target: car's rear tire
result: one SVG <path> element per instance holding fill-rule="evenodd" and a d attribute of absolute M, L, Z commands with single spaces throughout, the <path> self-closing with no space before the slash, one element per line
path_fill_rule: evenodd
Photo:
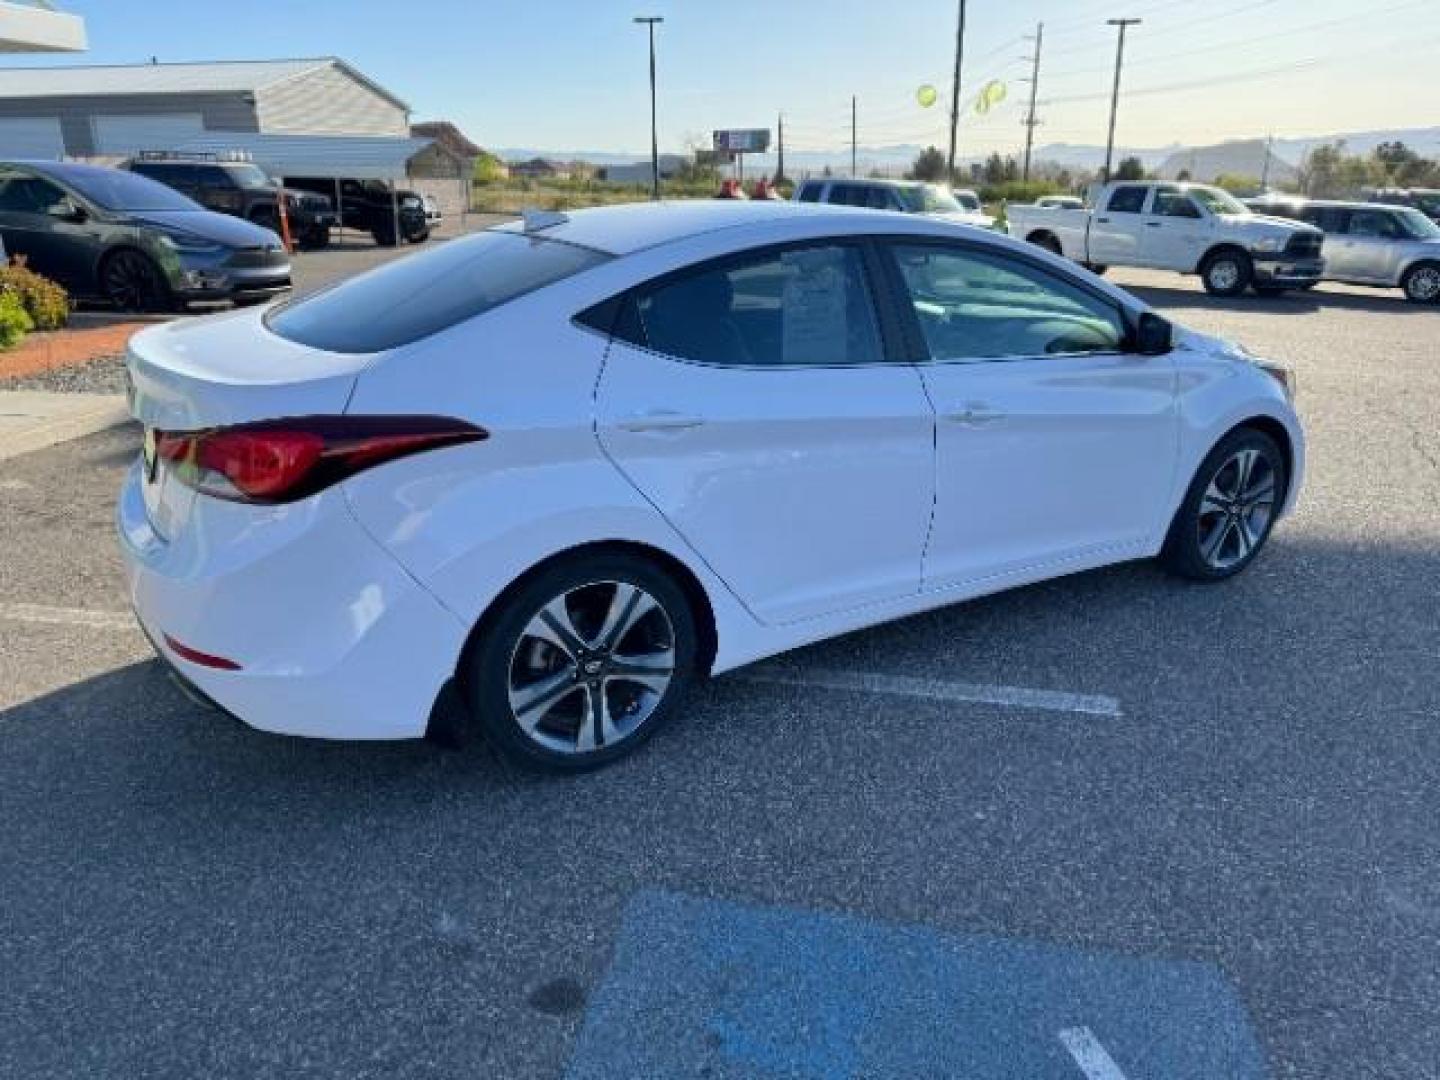
<path fill-rule="evenodd" d="M 106 256 L 99 266 L 97 274 L 100 290 L 107 300 L 121 311 L 140 312 L 162 312 L 174 310 L 175 300 L 165 276 L 156 262 L 143 252 L 135 249 L 123 248 Z"/>
<path fill-rule="evenodd" d="M 1440 263 L 1423 262 L 1409 268 L 1402 279 L 1401 286 L 1407 300 L 1413 303 L 1434 303 L 1440 300 Z"/>
<path fill-rule="evenodd" d="M 1226 435 L 1201 463 L 1173 520 L 1159 560 L 1172 573 L 1195 580 L 1219 581 L 1239 573 L 1252 561 L 1266 542 L 1285 498 L 1289 479 L 1285 456 L 1273 438 L 1258 429 L 1243 426 Z"/>
<path fill-rule="evenodd" d="M 633 751 L 671 718 L 693 682 L 698 648 L 695 615 L 683 589 L 664 571 L 636 554 L 604 551 L 579 555 L 540 570 L 504 596 L 482 622 L 461 665 L 460 680 L 473 716 L 492 745 L 508 759 L 533 770 L 577 773 L 599 767 Z"/>
<path fill-rule="evenodd" d="M 1222 248 L 1206 257 L 1200 268 L 1200 274 L 1205 290 L 1212 295 L 1230 297 L 1242 294 L 1253 280 L 1253 262 L 1248 254 L 1238 249 Z"/>
<path fill-rule="evenodd" d="M 391 247 L 396 246 L 396 234 L 392 228 L 377 227 L 372 232 L 372 237 L 377 245 L 383 247 Z"/>

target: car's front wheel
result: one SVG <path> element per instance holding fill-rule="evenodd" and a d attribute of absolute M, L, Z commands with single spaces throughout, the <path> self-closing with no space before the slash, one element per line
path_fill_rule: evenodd
<path fill-rule="evenodd" d="M 643 559 L 626 553 L 599 553 L 570 559 L 540 571 L 505 598 L 480 628 L 461 673 L 471 709 L 493 746 L 517 763 L 543 771 L 574 772 L 598 767 L 634 750 L 670 718 L 693 680 L 697 651 L 695 617 L 683 590 L 665 572 Z"/>
<path fill-rule="evenodd" d="M 1161 557 L 1162 565 L 1176 574 L 1198 580 L 1216 581 L 1231 577 L 1249 565 L 1268 538 L 1281 507 L 1288 482 L 1286 459 L 1273 438 L 1258 429 L 1243 427 L 1228 434 L 1202 462 L 1171 525 Z"/>
<path fill-rule="evenodd" d="M 1205 290 L 1212 295 L 1230 297 L 1243 293 L 1253 280 L 1253 264 L 1248 254 L 1240 250 L 1227 248 L 1218 251 L 1208 257 L 1200 269 L 1200 273 Z"/>
<path fill-rule="evenodd" d="M 107 256 L 99 268 L 98 277 L 102 293 L 118 310 L 130 312 L 158 312 L 170 310 L 175 304 L 167 282 L 159 266 L 143 252 L 132 249 L 122 249 Z"/>

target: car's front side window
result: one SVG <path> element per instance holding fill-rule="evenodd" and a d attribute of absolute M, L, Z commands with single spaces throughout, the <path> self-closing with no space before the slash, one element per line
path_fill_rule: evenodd
<path fill-rule="evenodd" d="M 884 362 L 883 346 L 859 248 L 846 245 L 819 245 L 773 250 L 747 258 L 733 259 L 669 277 L 638 292 L 634 333 L 649 349 L 689 361 L 722 365 L 770 367 L 858 365 Z"/>
<path fill-rule="evenodd" d="M 1160 216 L 1197 219 L 1202 215 L 1183 190 L 1177 187 L 1162 187 L 1156 189 L 1153 213 Z"/>
<path fill-rule="evenodd" d="M 896 244 L 892 249 L 913 304 L 932 361 L 966 361 L 1111 352 L 1122 350 L 1126 334 L 1125 322 L 1117 307 L 1075 284 L 1021 260 L 973 249 L 922 244 Z"/>

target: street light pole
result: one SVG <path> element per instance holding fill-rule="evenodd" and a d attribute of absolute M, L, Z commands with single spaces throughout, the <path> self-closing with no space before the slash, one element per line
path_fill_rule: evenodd
<path fill-rule="evenodd" d="M 1107 20 L 1107 25 L 1117 26 L 1119 29 L 1111 107 L 1104 168 L 1101 180 L 1108 182 L 1110 178 L 1119 90 L 1125 38 L 1128 26 L 1142 23 L 1140 18 L 1120 18 Z"/>
<path fill-rule="evenodd" d="M 660 195 L 658 160 L 658 148 L 656 103 L 655 25 L 664 21 L 662 17 L 634 17 L 634 23 L 647 25 L 649 37 L 649 71 L 651 114 L 652 158 L 652 198 L 658 200 Z"/>

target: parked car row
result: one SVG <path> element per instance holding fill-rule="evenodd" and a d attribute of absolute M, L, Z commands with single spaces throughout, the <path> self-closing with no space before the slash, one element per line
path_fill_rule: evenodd
<path fill-rule="evenodd" d="M 1018 204 L 1006 208 L 1009 234 L 1101 272 L 1111 266 L 1145 267 L 1199 275 L 1207 292 L 1230 297 L 1252 288 L 1261 295 L 1275 295 L 1292 288 L 1309 288 L 1322 279 L 1322 232 L 1297 221 L 1259 216 L 1221 188 L 1189 183 L 1117 182 L 1101 187 L 1092 209 Z"/>
<path fill-rule="evenodd" d="M 253 162 L 142 154 L 125 165 L 131 171 L 170 186 L 210 210 L 243 218 L 273 231 L 280 232 L 279 205 L 282 188 Z M 289 227 L 296 243 L 303 248 L 318 248 L 328 244 L 331 229 L 339 223 L 331 200 L 323 195 L 306 192 L 285 191 L 284 195 Z"/>
<path fill-rule="evenodd" d="M 392 192 L 382 181 L 340 180 L 341 212 L 337 212 L 326 191 L 334 192 L 337 181 L 327 178 L 286 178 L 283 187 L 251 162 L 170 155 L 142 155 L 118 167 L 42 161 L 0 162 L 0 234 L 6 255 L 22 255 L 31 269 L 58 282 L 77 298 L 106 301 L 124 310 L 169 310 L 195 302 L 229 300 L 241 304 L 266 300 L 291 288 L 291 261 L 277 232 L 282 196 L 292 237 L 300 247 L 323 247 L 336 224 L 370 233 L 383 246 L 404 242 L 424 242 L 442 218 L 438 205 L 413 192 Z"/>
<path fill-rule="evenodd" d="M 273 230 L 240 217 L 214 212 L 170 187 L 134 172 L 94 164 L 38 162 L 0 162 L 0 232 L 7 254 L 23 256 L 28 267 L 64 286 L 74 296 L 108 301 L 123 310 L 168 310 L 192 301 L 227 300 L 244 303 L 264 300 L 291 289 L 291 257 Z"/>
<path fill-rule="evenodd" d="M 1245 204 L 1257 213 L 1301 221 L 1320 229 L 1325 237 L 1322 249 L 1325 279 L 1347 284 L 1401 289 L 1409 301 L 1426 304 L 1440 299 L 1440 226 L 1419 210 L 1409 206 L 1268 196 L 1247 200 Z"/>
<path fill-rule="evenodd" d="M 806 180 L 797 187 L 793 197 L 798 202 L 821 203 L 921 214 L 985 228 L 994 227 L 995 219 L 984 212 L 978 194 L 968 189 L 952 189 L 942 184 L 869 178 L 836 177 Z"/>

